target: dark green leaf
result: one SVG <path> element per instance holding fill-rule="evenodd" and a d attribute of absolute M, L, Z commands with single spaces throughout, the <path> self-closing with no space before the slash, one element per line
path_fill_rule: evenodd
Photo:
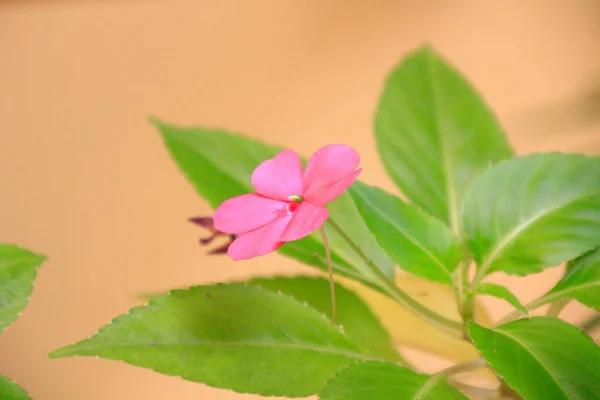
<path fill-rule="evenodd" d="M 33 290 L 33 282 L 35 278 L 37 269 L 45 259 L 45 257 L 10 244 L 0 244 L 0 333 L 11 323 L 16 319 L 29 302 L 29 297 Z"/>
<path fill-rule="evenodd" d="M 588 336 L 577 328 L 557 318 L 541 317 L 534 317 L 529 319 L 522 319 L 489 330 L 472 322 L 469 325 L 469 333 L 475 345 L 494 370 L 514 389 L 526 400 L 587 400 L 600 398 L 600 347 Z"/>
<path fill-rule="evenodd" d="M 468 399 L 455 388 L 449 385 L 443 377 L 418 374 L 406 368 L 389 363 L 375 362 L 365 362 L 349 366 L 344 369 L 328 382 L 326 387 L 319 393 L 319 399 L 324 400 L 388 400 L 392 399 L 415 400 L 464 400 Z"/>
<path fill-rule="evenodd" d="M 600 159 L 577 154 L 543 153 L 513 158 L 494 166 L 474 181 L 465 199 L 463 219 L 465 231 L 479 269 L 480 278 L 493 271 L 503 271 L 511 274 L 524 275 L 541 271 L 544 267 L 554 266 L 571 259 L 600 244 Z"/>
<path fill-rule="evenodd" d="M 336 324 L 342 326 L 346 335 L 358 345 L 379 358 L 396 362 L 404 363 L 393 344 L 390 335 L 366 304 L 353 292 L 341 285 L 336 283 L 335 288 L 337 313 L 336 318 Z M 273 291 L 277 291 L 293 297 L 298 301 L 305 302 L 313 308 L 331 318 L 331 302 L 329 282 L 327 279 L 314 277 L 276 277 L 274 278 L 263 278 L 253 279 L 250 283 Z"/>
<path fill-rule="evenodd" d="M 377 110 L 375 128 L 378 149 L 386 169 L 394 181 L 409 199 L 451 226 L 455 234 L 460 231 L 459 209 L 462 199 L 471 180 L 495 162 L 512 157 L 513 152 L 499 124 L 482 99 L 461 74 L 448 64 L 430 48 L 426 47 L 411 54 L 396 67 L 387 79 Z"/>
<path fill-rule="evenodd" d="M 491 283 L 484 283 L 478 288 L 477 293 L 480 295 L 486 295 L 495 297 L 504 300 L 510 304 L 516 309 L 524 314 L 528 315 L 528 312 L 516 296 L 505 287 L 503 286 Z"/>
<path fill-rule="evenodd" d="M 118 317 L 90 338 L 53 352 L 49 357 L 92 356 L 121 361 L 134 365 L 149 368 L 164 374 L 179 376 L 187 380 L 204 383 L 211 386 L 267 396 L 304 397 L 318 392 L 332 375 L 342 367 L 358 360 L 370 360 L 374 358 L 354 343 L 319 312 L 287 296 L 245 284 L 219 284 L 214 286 L 199 286 L 153 297 L 146 306 L 134 308 L 124 315 Z"/>
<path fill-rule="evenodd" d="M 4 376 L 0 375 L 0 399 L 5 400 L 31 400 L 30 396 L 27 393 L 24 389 L 19 386 L 14 382 L 8 378 Z"/>
<path fill-rule="evenodd" d="M 256 166 L 263 161 L 276 155 L 281 149 L 244 136 L 223 131 L 201 128 L 182 128 L 155 121 L 154 123 L 161 133 L 171 156 L 196 190 L 214 208 L 227 199 L 245 193 L 254 191 L 251 185 L 251 175 Z M 389 277 L 394 277 L 394 268 L 391 261 L 373 238 L 349 195 L 345 193 L 329 205 L 330 217 L 340 225 L 354 241 L 360 244 L 362 249 L 379 268 Z M 369 269 L 364 263 L 335 232 L 328 229 L 334 265 L 337 272 L 372 285 L 373 281 L 363 272 Z M 306 238 L 281 246 L 280 252 L 299 261 L 327 270 L 321 237 L 316 233 Z"/>
<path fill-rule="evenodd" d="M 451 285 L 453 281 L 452 274 L 461 257 L 459 244 L 455 236 L 444 224 L 410 204 L 405 203 L 399 198 L 380 189 L 357 182 L 354 186 L 350 188 L 350 192 L 363 218 L 371 231 L 381 246 L 398 266 L 414 275 L 433 281 Z"/>

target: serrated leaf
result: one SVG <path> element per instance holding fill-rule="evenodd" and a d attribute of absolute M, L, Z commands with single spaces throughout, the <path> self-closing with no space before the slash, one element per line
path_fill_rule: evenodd
<path fill-rule="evenodd" d="M 460 229 L 459 208 L 466 190 L 472 179 L 494 163 L 512 156 L 513 152 L 497 120 L 481 98 L 464 77 L 429 47 L 424 47 L 406 57 L 392 72 L 388 77 L 377 108 L 375 127 L 378 151 L 388 173 L 406 197 L 452 227 L 453 232 L 458 233 Z"/>
<path fill-rule="evenodd" d="M 31 294 L 33 290 L 33 282 L 35 278 L 37 269 L 45 259 L 45 257 L 10 244 L 0 244 L 0 333 L 9 325 L 18 318 L 19 315 L 27 305 Z"/>
<path fill-rule="evenodd" d="M 13 381 L 5 376 L 0 375 L 0 399 L 5 400 L 31 400 L 31 399 L 27 392 Z"/>
<path fill-rule="evenodd" d="M 354 343 L 367 350 L 375 356 L 379 358 L 404 364 L 405 362 L 395 349 L 389 333 L 365 303 L 354 293 L 337 282 L 335 286 L 336 304 L 336 324 L 342 326 L 345 333 Z M 329 282 L 326 278 L 298 276 L 300 277 L 281 277 L 252 279 L 249 283 L 277 292 L 278 291 L 290 296 L 301 302 L 306 302 L 309 306 L 331 318 L 331 302 Z"/>
<path fill-rule="evenodd" d="M 266 144 L 242 135 L 208 128 L 182 128 L 155 121 L 155 125 L 161 133 L 172 158 L 200 195 L 214 208 L 227 199 L 245 193 L 254 191 L 251 184 L 251 175 L 256 166 L 263 161 L 276 155 L 283 148 Z M 339 224 L 352 239 L 361 244 L 362 249 L 378 268 L 389 277 L 394 277 L 394 267 L 391 261 L 373 238 L 349 195 L 345 193 L 328 206 L 331 218 Z M 368 268 L 359 256 L 334 232 L 328 229 L 334 266 L 337 272 L 372 285 L 375 283 L 366 272 Z M 320 235 L 317 233 L 298 241 L 287 243 L 279 249 L 280 253 L 307 264 L 327 270 L 322 242 Z"/>
<path fill-rule="evenodd" d="M 55 351 L 49 357 L 92 356 L 123 361 L 130 364 L 151 369 L 163 374 L 179 376 L 187 380 L 204 383 L 210 386 L 266 396 L 304 397 L 318 392 L 332 375 L 342 367 L 358 360 L 370 360 L 374 358 L 350 340 L 343 332 L 332 326 L 330 321 L 317 311 L 287 296 L 254 286 L 241 284 L 219 284 L 214 286 L 198 286 L 153 297 L 146 306 L 133 308 L 126 314 L 118 317 L 90 338 Z"/>
<path fill-rule="evenodd" d="M 587 400 L 600 398 L 600 347 L 588 336 L 576 327 L 556 318 L 534 317 L 529 319 L 522 319 L 491 329 L 484 328 L 474 323 L 469 323 L 469 334 L 482 355 L 495 371 L 515 390 L 526 400 Z"/>
<path fill-rule="evenodd" d="M 527 310 L 521 303 L 517 297 L 505 287 L 497 284 L 489 283 L 484 283 L 478 288 L 477 292 L 479 295 L 483 295 L 492 296 L 504 300 L 510 304 L 516 309 L 526 315 L 529 314 Z"/>
<path fill-rule="evenodd" d="M 570 262 L 562 278 L 542 299 L 537 305 L 540 305 L 568 298 L 573 298 L 587 306 L 600 310 L 600 248 L 597 248 Z"/>
<path fill-rule="evenodd" d="M 492 167 L 474 181 L 465 199 L 463 219 L 470 246 L 479 269 L 478 274 L 483 277 L 493 271 L 503 271 L 510 274 L 523 275 L 534 273 L 572 259 L 584 252 L 600 245 L 600 159 L 577 154 L 542 153 L 517 157 Z"/>
<path fill-rule="evenodd" d="M 359 364 L 351 365 L 344 369 L 328 382 L 324 389 L 319 393 L 319 399 L 324 400 L 387 400 L 392 399 L 415 400 L 468 400 L 461 392 L 447 383 L 446 379 L 439 376 L 433 376 L 416 373 L 406 368 L 389 363 L 375 362 L 365 362 Z"/>
<path fill-rule="evenodd" d="M 411 204 L 404 203 L 401 199 L 378 188 L 357 182 L 349 189 L 358 209 L 369 228 L 381 246 L 400 268 L 416 276 L 436 282 L 452 285 L 453 281 L 452 273 L 462 257 L 458 241 L 450 229 L 438 220 L 423 212 Z"/>

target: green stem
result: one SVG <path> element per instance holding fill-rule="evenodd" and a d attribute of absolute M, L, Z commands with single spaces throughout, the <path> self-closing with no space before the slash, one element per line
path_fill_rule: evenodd
<path fill-rule="evenodd" d="M 463 338 L 463 327 L 460 323 L 444 317 L 427 308 L 415 300 L 402 290 L 383 273 L 353 241 L 333 220 L 329 219 L 327 221 L 330 225 L 348 244 L 365 263 L 377 279 L 382 287 L 394 300 L 431 324 L 458 338 Z"/>
<path fill-rule="evenodd" d="M 529 311 L 531 311 L 545 304 L 551 303 L 557 296 L 549 295 L 547 296 L 545 295 L 524 305 L 524 308 Z M 505 324 L 522 317 L 523 314 L 520 311 L 516 310 L 510 313 L 498 321 L 495 325 L 496 326 Z"/>
<path fill-rule="evenodd" d="M 336 306 L 335 285 L 333 272 L 333 268 L 330 249 L 326 233 L 324 227 L 321 227 L 319 230 L 322 238 L 325 249 L 326 256 L 328 268 L 328 274 L 329 278 L 330 288 L 332 315 L 331 320 L 334 325 L 336 322 Z"/>
<path fill-rule="evenodd" d="M 582 323 L 580 326 L 581 329 L 586 332 L 589 333 L 595 329 L 600 326 L 600 313 L 597 313 Z"/>
<path fill-rule="evenodd" d="M 565 299 L 552 303 L 546 313 L 546 316 L 550 317 L 554 317 L 557 318 L 560 314 L 563 309 L 567 306 L 570 300 L 571 299 Z"/>

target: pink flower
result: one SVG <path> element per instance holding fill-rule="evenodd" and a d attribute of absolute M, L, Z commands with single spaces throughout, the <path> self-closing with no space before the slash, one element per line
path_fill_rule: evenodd
<path fill-rule="evenodd" d="M 283 150 L 273 158 L 263 162 L 253 171 L 251 182 L 257 193 L 244 194 L 227 200 L 218 207 L 214 215 L 214 224 L 216 229 L 222 232 L 239 235 L 228 248 L 228 255 L 235 260 L 249 259 L 269 253 L 279 248 L 283 243 L 300 239 L 319 229 L 328 217 L 329 211 L 323 206 L 340 196 L 355 180 L 363 169 L 356 170 L 360 160 L 358 153 L 350 147 L 342 144 L 333 144 L 321 148 L 312 155 L 304 172 L 299 155 L 291 150 Z"/>

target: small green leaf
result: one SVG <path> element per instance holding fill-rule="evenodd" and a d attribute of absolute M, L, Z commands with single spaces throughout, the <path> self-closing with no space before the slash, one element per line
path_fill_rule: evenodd
<path fill-rule="evenodd" d="M 366 304 L 353 292 L 341 285 L 336 283 L 335 288 L 337 314 L 336 319 L 336 324 L 341 326 L 348 337 L 361 347 L 369 351 L 376 357 L 390 361 L 405 363 L 393 345 L 390 335 Z M 313 308 L 331 318 L 331 302 L 329 280 L 322 278 L 302 277 L 282 277 L 253 279 L 248 283 L 291 296 L 297 300 L 306 303 Z"/>
<path fill-rule="evenodd" d="M 405 203 L 399 198 L 380 189 L 357 182 L 350 188 L 350 192 L 363 218 L 380 245 L 400 268 L 416 276 L 437 282 L 452 285 L 453 280 L 452 274 L 461 257 L 459 244 L 455 236 L 444 224 L 410 204 Z"/>
<path fill-rule="evenodd" d="M 35 278 L 37 269 L 45 259 L 45 257 L 10 244 L 0 244 L 0 333 L 11 323 L 16 320 L 21 312 L 25 308 L 29 301 L 29 297 L 33 290 L 33 282 Z"/>
<path fill-rule="evenodd" d="M 570 262 L 562 279 L 543 297 L 544 301 L 539 303 L 539 305 L 556 301 L 561 299 L 572 298 L 587 306 L 600 310 L 600 247 Z"/>
<path fill-rule="evenodd" d="M 375 358 L 355 344 L 340 330 L 332 326 L 330 321 L 317 311 L 287 296 L 254 286 L 242 284 L 218 284 L 214 286 L 198 286 L 153 297 L 146 306 L 131 309 L 127 314 L 118 317 L 90 338 L 55 351 L 49 357 L 92 356 L 121 361 L 210 386 L 266 396 L 304 397 L 316 393 L 337 370 L 357 360 L 371 360 Z"/>
<path fill-rule="evenodd" d="M 513 152 L 497 120 L 481 98 L 464 77 L 429 47 L 425 47 L 407 56 L 392 72 L 387 79 L 377 110 L 375 128 L 378 149 L 386 170 L 407 198 L 452 227 L 453 232 L 460 233 L 459 211 L 462 199 L 471 180 L 494 163 L 512 156 Z"/>
<path fill-rule="evenodd" d="M 484 283 L 478 288 L 477 293 L 480 295 L 486 295 L 495 297 L 504 300 L 510 304 L 516 309 L 526 315 L 528 315 L 528 311 L 521 303 L 517 297 L 505 287 L 497 284 L 489 283 Z"/>
<path fill-rule="evenodd" d="M 171 156 L 196 190 L 214 208 L 227 199 L 245 193 L 254 192 L 251 183 L 252 171 L 263 161 L 273 157 L 283 148 L 269 145 L 242 135 L 218 130 L 202 128 L 182 128 L 155 121 L 153 122 L 162 135 Z M 337 222 L 361 247 L 370 259 L 391 279 L 394 275 L 394 267 L 392 262 L 373 238 L 348 193 L 344 193 L 328 206 L 331 218 Z M 374 282 L 366 272 L 368 268 L 364 263 L 335 232 L 328 229 L 333 261 L 336 272 L 373 286 Z M 317 232 L 301 240 L 287 243 L 278 252 L 302 262 L 327 271 L 322 240 Z"/>
<path fill-rule="evenodd" d="M 600 245 L 600 159 L 577 154 L 541 153 L 510 159 L 491 168 L 473 182 L 465 199 L 463 219 L 470 246 L 479 269 L 478 274 L 482 277 L 493 271 L 503 271 L 510 274 L 523 275 L 534 273 L 572 259 L 584 252 Z"/>
<path fill-rule="evenodd" d="M 431 376 L 416 373 L 406 368 L 389 363 L 375 362 L 366 362 L 352 365 L 344 369 L 328 382 L 326 387 L 319 393 L 319 399 L 324 400 L 388 400 L 392 399 L 415 400 L 468 400 L 461 392 L 447 383 L 445 379 L 439 376 Z"/>
<path fill-rule="evenodd" d="M 31 399 L 27 392 L 10 379 L 4 376 L 0 375 L 0 399 L 5 400 L 31 400 Z"/>
<path fill-rule="evenodd" d="M 600 398 L 600 347 L 588 336 L 576 327 L 556 318 L 534 317 L 529 319 L 522 319 L 491 329 L 485 328 L 472 322 L 469 325 L 469 333 L 475 345 L 494 370 L 515 390 L 526 400 L 587 400 Z"/>

